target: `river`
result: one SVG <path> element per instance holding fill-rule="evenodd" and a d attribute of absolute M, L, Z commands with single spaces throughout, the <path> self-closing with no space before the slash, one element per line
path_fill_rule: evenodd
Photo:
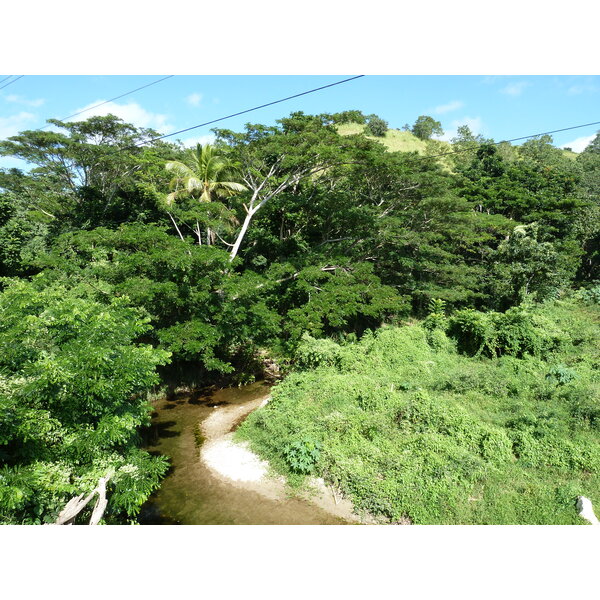
<path fill-rule="evenodd" d="M 216 475 L 206 467 L 200 459 L 200 447 L 202 442 L 199 425 L 219 408 L 227 406 L 248 407 L 248 413 L 269 393 L 269 386 L 263 383 L 256 383 L 244 387 L 222 389 L 206 394 L 181 394 L 155 402 L 146 448 L 150 453 L 168 456 L 172 465 L 160 487 L 143 506 L 138 520 L 142 524 L 192 525 L 197 524 L 281 524 L 347 524 L 342 518 L 332 515 L 304 499 L 288 497 L 282 500 L 269 499 L 261 494 L 245 489 Z"/>

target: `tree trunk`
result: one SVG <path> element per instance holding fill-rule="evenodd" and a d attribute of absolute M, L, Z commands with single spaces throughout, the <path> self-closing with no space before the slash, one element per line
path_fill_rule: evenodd
<path fill-rule="evenodd" d="M 171 219 L 181 240 L 184 241 L 185 241 L 183 236 L 174 218 L 170 212 L 167 212 L 167 213 Z"/>
<path fill-rule="evenodd" d="M 196 233 L 198 237 L 198 244 L 202 246 L 201 233 L 200 227 L 198 222 L 197 220 L 196 225 L 197 225 L 196 229 Z"/>
<path fill-rule="evenodd" d="M 235 258 L 237 254 L 242 241 L 247 230 L 250 222 L 256 210 L 249 210 L 245 218 L 244 222 L 232 249 L 230 253 L 229 261 L 232 262 Z"/>

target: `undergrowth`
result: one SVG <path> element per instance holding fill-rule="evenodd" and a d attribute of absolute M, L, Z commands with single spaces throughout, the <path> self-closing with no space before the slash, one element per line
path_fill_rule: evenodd
<path fill-rule="evenodd" d="M 600 348 L 600 311 L 597 305 L 573 298 L 501 313 L 459 312 L 449 318 L 431 318 L 420 324 L 385 328 L 365 334 L 359 342 L 345 345 L 304 336 L 298 352 L 296 370 L 274 389 L 272 403 L 253 413 L 239 429 L 237 435 L 250 441 L 254 449 L 271 462 L 274 469 L 296 483 L 307 474 L 321 476 L 342 490 L 360 510 L 397 522 L 407 518 L 418 524 L 583 524 L 576 511 L 576 496 L 585 495 L 600 508 Z"/>

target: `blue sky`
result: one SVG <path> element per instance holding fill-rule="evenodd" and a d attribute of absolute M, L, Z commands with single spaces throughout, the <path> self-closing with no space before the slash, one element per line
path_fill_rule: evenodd
<path fill-rule="evenodd" d="M 389 122 L 390 127 L 401 128 L 405 123 L 412 124 L 419 115 L 428 114 L 440 120 L 449 139 L 460 124 L 468 124 L 473 131 L 498 140 L 508 139 L 600 120 L 600 76 L 481 76 L 477 75 L 389 76 L 368 75 L 362 78 L 176 136 L 187 144 L 210 141 L 211 126 L 241 130 L 247 121 L 269 124 L 293 111 L 301 110 L 310 114 L 356 109 L 368 114 L 375 113 Z M 76 120 L 110 112 L 138 126 L 151 127 L 166 134 L 352 76 L 342 75 L 238 76 L 175 76 L 81 115 Z M 161 74 L 137 76 L 119 75 L 113 76 L 101 75 L 79 76 L 27 75 L 18 80 L 5 80 L 0 86 L 15 81 L 0 91 L 0 140 L 23 130 L 44 127 L 47 118 L 62 118 L 159 79 Z M 554 143 L 581 151 L 600 128 L 600 125 L 554 134 Z M 17 161 L 2 158 L 0 166 L 17 166 Z M 9 75 L 0 75 L 1 80 Z"/>

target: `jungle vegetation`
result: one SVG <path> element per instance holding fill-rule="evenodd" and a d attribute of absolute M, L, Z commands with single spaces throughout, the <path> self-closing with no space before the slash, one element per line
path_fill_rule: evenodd
<path fill-rule="evenodd" d="M 600 503 L 600 415 L 598 335 L 600 292 L 600 134 L 580 155 L 556 148 L 548 135 L 514 146 L 475 136 L 464 126 L 450 144 L 430 139 L 439 126 L 431 117 L 421 116 L 411 132 L 391 130 L 379 116 L 350 112 L 316 115 L 294 113 L 271 126 L 248 124 L 242 132 L 215 128 L 215 143 L 190 149 L 163 140 L 141 144 L 158 135 L 107 115 L 78 122 L 51 121 L 58 131 L 26 131 L 0 142 L 0 155 L 25 159 L 30 168 L 0 170 L 0 523 L 51 523 L 69 498 L 92 490 L 100 477 L 109 477 L 106 523 L 131 523 L 168 468 L 167 461 L 141 450 L 140 428 L 149 423 L 149 396 L 170 385 L 242 384 L 260 376 L 260 356 L 269 355 L 290 375 L 274 389 L 274 401 L 247 421 L 239 431 L 295 485 L 309 474 L 319 474 L 348 494 L 358 507 L 391 522 L 440 523 L 577 523 L 574 500 L 581 493 Z"/>

